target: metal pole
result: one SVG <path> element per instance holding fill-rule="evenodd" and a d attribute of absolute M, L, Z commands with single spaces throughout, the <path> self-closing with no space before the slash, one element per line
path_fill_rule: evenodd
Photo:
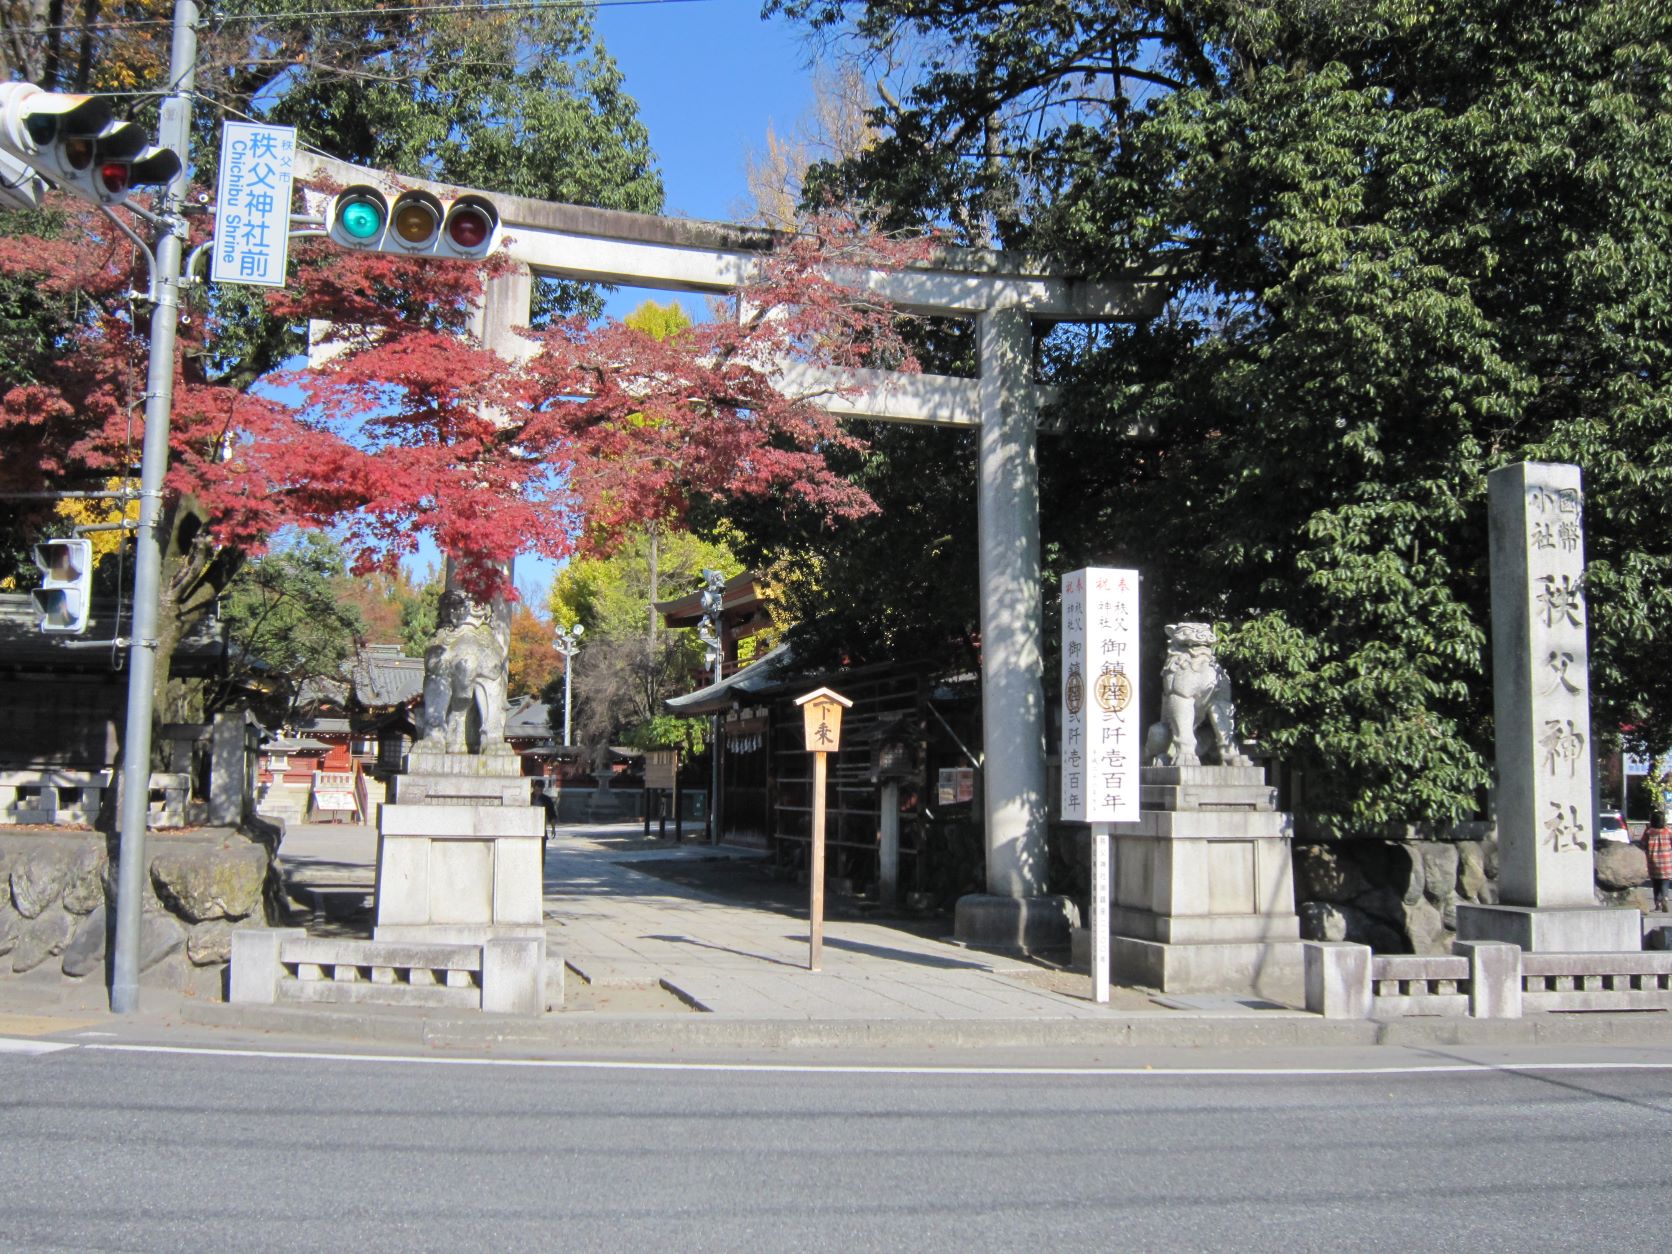
<path fill-rule="evenodd" d="M 571 706 L 571 688 L 573 651 L 565 652 L 564 720 L 564 741 L 566 747 L 572 745 Z"/>
<path fill-rule="evenodd" d="M 721 782 L 720 744 L 721 716 L 717 713 L 711 716 L 711 794 L 708 818 L 710 833 L 710 844 L 717 845 L 720 837 L 719 815 Z M 713 671 L 715 685 L 723 680 L 723 651 L 717 648 Z"/>
<path fill-rule="evenodd" d="M 169 446 L 181 266 L 185 225 L 180 213 L 185 198 L 197 50 L 196 29 L 198 10 L 194 0 L 175 0 L 169 91 L 162 104 L 158 134 L 159 146 L 170 148 L 180 157 L 181 171 L 165 190 L 163 204 L 165 223 L 157 241 L 141 471 L 140 510 L 136 539 L 134 611 L 123 756 L 118 879 L 110 1004 L 113 1012 L 126 1014 L 138 1008 L 138 954 L 143 892 L 162 557 L 159 525 Z"/>
<path fill-rule="evenodd" d="M 900 834 L 899 809 L 900 781 L 891 778 L 884 781 L 881 787 L 879 849 L 879 870 L 878 893 L 879 905 L 887 910 L 895 909 L 898 899 L 899 838 Z"/>

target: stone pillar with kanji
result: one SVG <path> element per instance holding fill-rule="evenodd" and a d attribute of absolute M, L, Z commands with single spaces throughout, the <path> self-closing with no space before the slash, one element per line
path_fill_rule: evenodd
<path fill-rule="evenodd" d="M 1589 702 L 1588 623 L 1590 610 L 1584 566 L 1584 497 L 1577 465 L 1530 462 L 1506 466 L 1489 475 L 1488 488 L 1497 814 L 1501 905 L 1458 907 L 1458 939 L 1511 941 L 1533 951 L 1586 952 L 1641 949 L 1641 920 L 1637 910 L 1598 905 L 1594 878 L 1595 820 L 1591 765 L 1594 754 Z"/>

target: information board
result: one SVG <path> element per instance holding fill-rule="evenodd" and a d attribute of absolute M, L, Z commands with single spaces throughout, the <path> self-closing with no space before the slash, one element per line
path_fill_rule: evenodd
<path fill-rule="evenodd" d="M 1062 586 L 1062 677 L 1061 816 L 1063 821 L 1085 823 L 1132 822 L 1138 821 L 1142 731 L 1139 720 L 1138 647 L 1139 574 L 1133 569 L 1088 568 L 1066 574 Z"/>

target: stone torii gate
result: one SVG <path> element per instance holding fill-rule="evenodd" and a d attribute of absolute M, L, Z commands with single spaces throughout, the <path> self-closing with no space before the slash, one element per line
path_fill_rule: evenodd
<path fill-rule="evenodd" d="M 959 940 L 982 947 L 1032 949 L 1067 943 L 1066 902 L 1045 896 L 1046 761 L 1036 447 L 1038 415 L 1044 389 L 1033 382 L 1033 323 L 1134 321 L 1153 315 L 1160 294 L 1134 282 L 1096 283 L 1055 274 L 1046 266 L 1000 252 L 947 249 L 928 263 L 858 276 L 858 282 L 907 313 L 974 320 L 980 377 L 965 378 L 872 371 L 785 370 L 784 386 L 821 400 L 833 415 L 979 430 L 978 530 L 983 716 L 983 781 L 987 893 L 959 901 L 954 929 Z M 513 329 L 527 323 L 535 275 L 692 293 L 728 294 L 741 287 L 774 237 L 762 229 L 566 205 L 404 178 L 298 152 L 295 175 L 344 185 L 370 182 L 392 192 L 419 186 L 447 200 L 466 193 L 485 197 L 498 208 L 514 271 L 489 283 L 479 328 L 485 344 L 515 358 L 532 349 Z"/>

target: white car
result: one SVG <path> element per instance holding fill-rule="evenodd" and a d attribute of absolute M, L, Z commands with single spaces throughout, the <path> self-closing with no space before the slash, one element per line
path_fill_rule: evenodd
<path fill-rule="evenodd" d="M 1633 838 L 1621 812 L 1609 811 L 1599 814 L 1597 836 L 1599 841 L 1628 842 Z"/>

